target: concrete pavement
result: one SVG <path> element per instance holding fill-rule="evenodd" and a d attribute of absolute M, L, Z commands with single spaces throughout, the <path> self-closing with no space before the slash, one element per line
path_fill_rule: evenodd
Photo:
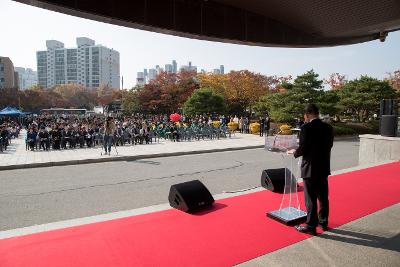
<path fill-rule="evenodd" d="M 196 179 L 201 180 L 214 195 L 229 191 L 235 191 L 253 187 L 260 186 L 261 171 L 268 168 L 281 168 L 283 163 L 280 155 L 266 151 L 262 148 L 233 151 L 169 157 L 75 165 L 28 169 L 8 170 L 0 171 L 0 230 L 12 229 L 27 226 L 121 211 L 166 203 L 170 185 Z M 358 141 L 339 141 L 334 144 L 332 155 L 332 170 L 340 170 L 356 166 L 358 162 Z"/>
<path fill-rule="evenodd" d="M 214 139 L 212 140 L 208 139 L 196 141 L 192 141 L 172 142 L 168 140 L 163 140 L 145 145 L 126 145 L 117 147 L 118 154 L 113 146 L 111 156 L 105 155 L 101 156 L 102 148 L 98 146 L 94 148 L 82 148 L 62 150 L 38 151 L 32 151 L 26 150 L 25 141 L 25 137 L 26 131 L 23 130 L 19 138 L 12 140 L 12 144 L 6 152 L 0 154 L 0 170 L 5 170 L 40 167 L 70 165 L 103 162 L 133 160 L 154 157 L 159 157 L 183 155 L 206 153 L 247 149 L 256 148 L 261 148 L 264 144 L 264 139 L 257 135 L 236 133 L 229 138 Z"/>
<path fill-rule="evenodd" d="M 156 149 L 169 149 L 170 153 L 189 153 L 200 147 L 207 151 L 216 146 L 222 149 L 243 149 L 242 144 L 262 146 L 264 139 L 257 136 L 243 136 L 237 134 L 235 138 L 225 140 L 173 143 L 168 141 L 150 145 L 118 147 L 120 153 L 138 153 L 133 155 L 148 158 L 82 165 L 58 166 L 47 168 L 0 170 L 0 238 L 4 238 L 55 229 L 136 215 L 169 208 L 165 202 L 170 184 L 199 178 L 204 182 L 217 199 L 243 194 L 242 192 L 232 194 L 223 192 L 258 186 L 260 182 L 260 171 L 264 168 L 282 167 L 280 159 L 262 149 L 249 149 L 238 151 L 158 158 L 153 156 Z M 400 218 L 400 205 L 398 204 L 364 217 L 318 236 L 300 242 L 238 265 L 239 266 L 394 266 L 400 266 L 400 228 L 398 222 Z M 7 166 L 3 160 L 7 156 L 27 157 L 37 163 L 46 163 L 46 160 L 61 160 L 83 154 L 88 159 L 101 151 L 97 149 L 80 149 L 76 151 L 27 152 L 23 143 L 14 142 L 9 153 L 0 155 L 0 164 Z M 335 142 L 332 154 L 332 167 L 337 173 L 357 169 L 359 141 L 352 139 Z M 243 193 L 253 192 L 264 189 L 257 188 Z"/>
<path fill-rule="evenodd" d="M 8 170 L 28 168 L 72 165 L 116 161 L 129 161 L 148 158 L 176 156 L 218 152 L 250 149 L 263 147 L 265 142 L 264 138 L 257 135 L 234 133 L 231 138 L 209 139 L 194 141 L 190 141 L 172 142 L 168 140 L 163 140 L 145 145 L 129 145 L 114 147 L 112 149 L 111 155 L 102 155 L 102 147 L 98 146 L 94 148 L 83 148 L 60 150 L 41 151 L 43 150 L 33 151 L 27 150 L 25 144 L 25 139 L 26 131 L 22 130 L 19 139 L 14 139 L 6 151 L 0 154 L 0 170 Z M 340 137 L 334 140 L 343 140 L 354 141 L 359 139 L 354 136 L 347 136 L 345 137 Z"/>
<path fill-rule="evenodd" d="M 302 241 L 243 263 L 236 266 L 245 267 L 280 266 L 297 266 L 301 267 L 316 266 L 375 266 L 400 266 L 400 226 L 398 222 L 400 221 L 400 204 L 396 204 L 326 232 L 320 235 Z M 0 239 L 62 228 L 132 216 L 145 213 L 162 210 L 169 208 L 169 204 L 161 204 L 154 206 L 87 217 L 39 225 L 31 226 L 23 228 L 0 231 Z M 250 193 L 265 189 L 255 189 L 244 193 L 228 194 L 221 194 L 214 196 L 217 199 L 243 194 Z M 367 167 L 362 166 L 334 172 L 341 173 Z"/>
<path fill-rule="evenodd" d="M 309 267 L 332 266 L 351 267 L 355 266 L 372 267 L 385 266 L 389 267 L 400 266 L 400 204 L 394 205 L 331 230 L 315 237 L 310 238 L 238 265 L 236 267 L 257 267 L 272 266 L 281 267 L 286 266 Z"/>

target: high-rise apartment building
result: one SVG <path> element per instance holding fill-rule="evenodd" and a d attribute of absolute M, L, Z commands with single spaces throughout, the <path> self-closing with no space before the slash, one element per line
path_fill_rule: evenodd
<path fill-rule="evenodd" d="M 140 86 L 144 86 L 146 82 L 146 80 L 145 73 L 143 72 L 137 72 L 137 76 L 136 85 Z"/>
<path fill-rule="evenodd" d="M 144 69 L 144 71 L 142 72 L 138 72 L 137 75 L 136 84 L 138 85 L 142 85 L 147 83 L 152 80 L 156 79 L 157 75 L 164 71 L 168 73 L 177 73 L 178 67 L 176 60 L 172 60 L 172 64 L 165 64 L 164 68 L 163 68 L 158 65 L 155 66 L 155 68 L 148 69 Z"/>
<path fill-rule="evenodd" d="M 213 69 L 213 73 L 216 74 L 224 74 L 224 65 L 220 65 L 220 67 L 215 69 Z"/>
<path fill-rule="evenodd" d="M 177 64 L 176 60 L 173 60 L 172 63 L 173 69 L 173 73 L 177 73 L 178 69 L 177 68 Z"/>
<path fill-rule="evenodd" d="M 155 79 L 156 79 L 157 75 L 164 71 L 168 73 L 177 73 L 178 69 L 178 66 L 176 60 L 172 60 L 172 64 L 165 64 L 164 69 L 158 65 L 154 66 L 156 67 L 151 69 L 146 69 L 145 68 L 143 72 L 138 72 L 136 81 L 137 85 L 143 85 Z M 197 66 L 192 65 L 192 61 L 188 61 L 188 65 L 182 65 L 179 70 L 182 71 L 192 71 L 197 72 Z M 219 68 L 216 68 L 212 70 L 213 73 L 218 74 L 224 74 L 224 65 L 220 65 Z M 207 73 L 206 69 L 201 69 L 200 73 Z"/>
<path fill-rule="evenodd" d="M 155 68 L 157 72 L 157 74 L 163 73 L 162 72 L 165 70 L 163 68 L 158 65 L 157 64 Z"/>
<path fill-rule="evenodd" d="M 197 73 L 197 66 L 193 66 L 190 60 L 188 64 L 189 65 L 182 65 L 180 69 L 182 72 L 182 70 L 185 71 L 196 71 Z"/>
<path fill-rule="evenodd" d="M 158 74 L 158 73 L 157 69 L 149 69 L 148 72 L 148 81 L 150 81 L 156 79 L 156 78 Z"/>
<path fill-rule="evenodd" d="M 38 84 L 37 73 L 38 72 L 31 70 L 33 69 L 20 67 L 15 67 L 15 71 L 18 73 L 19 83 L 19 87 L 21 90 L 25 90 L 30 88 Z"/>
<path fill-rule="evenodd" d="M 0 57 L 0 88 L 18 88 L 18 75 L 15 71 L 13 63 L 8 57 Z"/>
<path fill-rule="evenodd" d="M 172 64 L 165 64 L 165 72 L 170 73 L 174 73 L 174 69 Z"/>
<path fill-rule="evenodd" d="M 113 88 L 120 88 L 120 65 L 119 52 L 101 45 L 96 45 L 94 40 L 84 37 L 80 37 L 76 39 L 77 44 L 77 48 L 64 48 L 64 43 L 54 40 L 46 40 L 47 51 L 37 51 L 38 84 L 46 88 L 61 84 L 68 84 L 73 83 L 80 84 L 87 87 L 94 88 L 98 87 L 103 84 Z"/>

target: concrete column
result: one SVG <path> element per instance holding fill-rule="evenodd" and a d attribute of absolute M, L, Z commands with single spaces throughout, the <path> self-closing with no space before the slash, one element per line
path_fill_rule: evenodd
<path fill-rule="evenodd" d="M 400 162 L 400 137 L 387 137 L 376 135 L 367 134 L 365 135 L 360 135 L 359 161 L 360 165 L 376 163 L 386 162 L 390 161 L 399 160 Z"/>

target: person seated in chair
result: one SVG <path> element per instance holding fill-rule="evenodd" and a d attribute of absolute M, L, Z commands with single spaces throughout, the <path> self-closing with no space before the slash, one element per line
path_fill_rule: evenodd
<path fill-rule="evenodd" d="M 53 142 L 53 149 L 58 150 L 60 149 L 61 139 L 61 132 L 58 125 L 56 124 L 54 129 L 51 131 L 51 135 Z"/>
<path fill-rule="evenodd" d="M 99 143 L 102 147 L 103 145 L 103 137 L 105 132 L 105 128 L 104 125 L 99 124 L 98 127 L 98 145 Z"/>
<path fill-rule="evenodd" d="M 88 148 L 92 146 L 92 136 L 89 132 L 86 127 L 83 127 L 82 133 L 84 137 L 84 141 L 86 144 Z"/>
<path fill-rule="evenodd" d="M 91 126 L 91 127 L 88 128 L 88 134 L 90 135 L 90 139 L 89 141 L 91 145 L 91 147 L 95 147 L 95 140 L 96 142 L 95 133 L 95 128 Z"/>
<path fill-rule="evenodd" d="M 9 136 L 8 130 L 6 126 L 7 125 L 2 125 L 2 128 L 0 132 L 1 137 L 2 141 L 1 143 L 2 147 L 2 149 L 7 150 L 8 142 L 8 134 Z"/>
<path fill-rule="evenodd" d="M 61 135 L 61 149 L 66 149 L 66 142 L 67 144 L 66 137 L 66 127 L 65 125 L 61 125 L 60 129 Z"/>
<path fill-rule="evenodd" d="M 82 126 L 80 127 L 79 128 L 77 132 L 77 141 L 79 144 L 80 148 L 83 148 L 85 143 L 85 139 L 84 130 Z"/>
<path fill-rule="evenodd" d="M 139 140 L 140 144 L 143 144 L 144 139 L 145 135 L 145 131 L 143 127 L 140 127 L 139 132 Z"/>
<path fill-rule="evenodd" d="M 114 133 L 114 137 L 115 143 L 117 146 L 122 146 L 124 145 L 123 138 L 123 130 L 120 125 L 118 125 Z"/>
<path fill-rule="evenodd" d="M 176 142 L 174 141 L 179 142 L 179 135 L 177 126 L 176 126 L 173 124 L 172 123 L 170 130 L 172 135 L 172 139 L 174 142 Z"/>
<path fill-rule="evenodd" d="M 139 130 L 136 124 L 134 124 L 131 130 L 132 139 L 133 141 L 131 142 L 135 145 L 139 143 L 140 142 L 139 131 Z"/>
<path fill-rule="evenodd" d="M 122 128 L 123 134 L 122 133 L 123 139 L 123 143 L 127 142 L 129 145 L 131 142 L 131 137 L 130 130 L 128 126 L 125 126 Z"/>
<path fill-rule="evenodd" d="M 26 139 L 29 147 L 31 151 L 34 151 L 34 149 L 36 141 L 37 136 L 36 132 L 33 131 L 33 128 L 30 128 L 27 134 L 27 135 Z"/>
<path fill-rule="evenodd" d="M 49 149 L 49 134 L 46 130 L 45 127 L 42 127 L 40 130 L 38 135 L 40 144 L 39 143 L 39 148 L 41 148 L 45 151 L 48 151 Z"/>
<path fill-rule="evenodd" d="M 69 148 L 71 149 L 75 147 L 75 133 L 73 129 L 74 128 L 70 128 L 67 130 L 66 137 L 67 135 L 66 139 L 68 140 L 69 144 Z"/>

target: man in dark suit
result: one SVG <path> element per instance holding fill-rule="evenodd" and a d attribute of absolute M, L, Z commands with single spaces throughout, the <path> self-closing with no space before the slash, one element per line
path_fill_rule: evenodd
<path fill-rule="evenodd" d="M 330 155 L 333 144 L 333 129 L 330 125 L 323 122 L 319 119 L 319 112 L 317 106 L 313 104 L 308 104 L 305 110 L 304 118 L 306 123 L 301 127 L 299 147 L 295 150 L 288 151 L 289 154 L 293 154 L 296 158 L 302 156 L 301 171 L 301 177 L 303 178 L 305 202 L 307 210 L 307 220 L 305 225 L 299 225 L 295 227 L 299 232 L 315 234 L 317 225 L 326 231 L 328 224 L 329 205 L 328 194 L 328 177 L 330 174 Z M 320 206 L 319 212 L 317 212 L 317 199 Z"/>
<path fill-rule="evenodd" d="M 260 130 L 259 135 L 262 136 L 263 136 L 265 129 L 265 119 L 264 117 L 260 117 L 259 122 L 260 126 Z"/>

